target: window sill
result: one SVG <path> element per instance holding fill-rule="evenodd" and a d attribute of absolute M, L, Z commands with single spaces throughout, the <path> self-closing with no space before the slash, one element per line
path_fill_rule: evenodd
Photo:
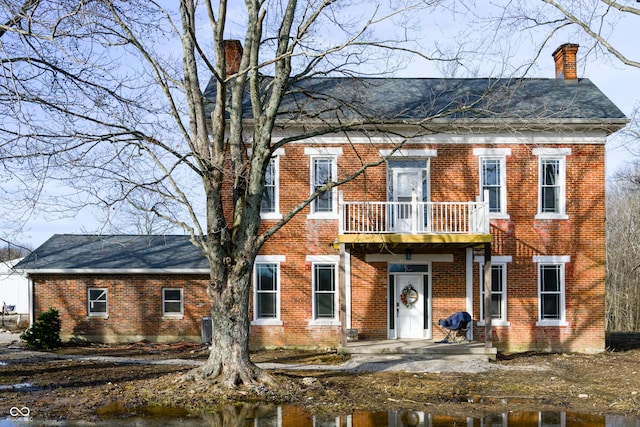
<path fill-rule="evenodd" d="M 494 326 L 501 327 L 509 327 L 512 325 L 509 321 L 493 319 L 491 323 L 492 327 Z M 486 322 L 482 321 L 478 321 L 477 323 L 476 321 L 476 325 L 480 327 L 484 327 Z"/>
<path fill-rule="evenodd" d="M 279 220 L 283 218 L 283 215 L 279 213 L 262 213 L 261 212 L 260 217 L 262 220 Z"/>
<path fill-rule="evenodd" d="M 569 323 L 565 321 L 561 320 L 540 320 L 536 322 L 536 326 L 543 327 L 556 327 L 569 326 Z"/>
<path fill-rule="evenodd" d="M 86 317 L 89 319 L 105 319 L 105 320 L 109 318 L 109 316 L 108 314 L 102 315 L 95 314 L 91 314 Z"/>
<path fill-rule="evenodd" d="M 307 219 L 326 220 L 338 220 L 339 218 L 337 214 L 338 213 L 315 213 L 313 214 L 309 214 L 307 215 Z"/>
<path fill-rule="evenodd" d="M 280 320 L 276 319 L 256 319 L 251 322 L 252 327 L 253 326 L 282 326 L 283 324 L 284 323 Z"/>
<path fill-rule="evenodd" d="M 184 315 L 180 314 L 174 314 L 176 315 L 170 314 L 164 314 L 161 319 L 164 320 L 182 320 L 184 317 Z"/>
<path fill-rule="evenodd" d="M 341 326 L 341 322 L 339 320 L 331 319 L 317 319 L 309 321 L 309 326 L 324 326 L 328 327 L 337 326 Z"/>
<path fill-rule="evenodd" d="M 510 215 L 505 213 L 490 213 L 489 215 L 489 219 L 492 220 L 508 220 L 510 219 Z"/>
<path fill-rule="evenodd" d="M 568 220 L 569 216 L 565 214 L 558 214 L 554 213 L 552 214 L 548 213 L 544 213 L 546 214 L 537 214 L 535 217 L 536 220 Z"/>

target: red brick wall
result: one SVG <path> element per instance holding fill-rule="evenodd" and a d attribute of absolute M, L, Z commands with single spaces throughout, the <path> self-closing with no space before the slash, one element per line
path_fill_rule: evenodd
<path fill-rule="evenodd" d="M 34 316 L 51 307 L 58 308 L 62 323 L 62 334 L 65 339 L 76 337 L 109 342 L 118 341 L 138 341 L 144 339 L 155 341 L 177 341 L 181 339 L 200 339 L 201 316 L 209 316 L 211 304 L 205 290 L 207 281 L 204 276 L 148 275 L 33 275 L 34 289 Z M 183 318 L 162 318 L 162 288 L 183 288 L 184 314 Z M 87 288 L 108 288 L 108 318 L 89 317 L 87 305 Z"/>
<path fill-rule="evenodd" d="M 572 152 L 566 159 L 567 205 L 568 220 L 536 220 L 538 200 L 538 157 L 531 152 L 535 145 L 498 145 L 411 144 L 404 148 L 437 149 L 437 156 L 430 160 L 430 192 L 432 201 L 474 201 L 478 192 L 478 157 L 473 155 L 473 148 L 511 148 L 511 155 L 506 158 L 508 219 L 492 221 L 493 255 L 513 257 L 507 267 L 507 313 L 510 326 L 493 326 L 493 343 L 502 350 L 545 350 L 598 351 L 604 349 L 605 215 L 604 198 L 604 145 L 562 144 Z M 50 306 L 58 307 L 63 317 L 63 328 L 68 334 L 78 331 L 99 336 L 123 335 L 200 336 L 200 316 L 207 315 L 209 306 L 205 290 L 206 277 L 150 276 L 74 276 L 52 276 L 34 277 L 36 315 Z M 312 326 L 312 268 L 305 258 L 309 255 L 339 255 L 334 245 L 338 231 L 337 220 L 309 219 L 307 207 L 262 247 L 261 254 L 287 256 L 281 267 L 281 326 L 251 326 L 252 347 L 273 346 L 333 347 L 339 344 L 341 329 L 337 326 Z M 366 263 L 365 253 L 405 252 L 403 247 L 360 246 L 352 248 L 351 267 L 351 327 L 359 329 L 360 339 L 385 339 L 388 332 L 388 296 L 386 263 Z M 466 282 L 465 247 L 446 245 L 438 246 L 412 247 L 412 253 L 452 253 L 455 261 L 434 263 L 432 267 L 432 322 L 466 308 Z M 566 265 L 566 308 L 568 327 L 538 327 L 537 272 L 532 256 L 570 256 L 571 262 Z M 305 155 L 303 143 L 286 146 L 286 153 L 280 160 L 280 211 L 285 214 L 303 199 L 309 188 L 309 156 Z M 382 164 L 342 187 L 347 201 L 386 199 L 386 169 Z M 370 144 L 342 145 L 343 153 L 338 159 L 339 178 L 345 177 L 364 162 L 378 160 L 378 149 L 392 147 Z M 160 290 L 165 282 L 174 287 L 184 286 L 185 316 L 182 320 L 161 320 Z M 110 315 L 108 320 L 86 318 L 86 289 L 88 285 L 109 288 Z M 478 263 L 473 262 L 473 309 L 476 321 L 480 312 Z M 483 340 L 483 328 L 475 328 L 475 338 Z M 263 221 L 263 230 L 275 222 Z M 434 340 L 441 336 L 434 326 Z"/>
<path fill-rule="evenodd" d="M 494 327 L 494 343 L 502 349 L 552 349 L 595 351 L 604 349 L 604 147 L 600 145 L 561 145 L 572 150 L 566 161 L 567 201 L 568 220 L 535 220 L 538 203 L 538 157 L 532 154 L 532 146 L 512 144 L 506 162 L 507 184 L 507 209 L 510 219 L 493 221 L 493 254 L 513 257 L 507 267 L 508 327 Z M 282 267 L 282 327 L 266 326 L 252 329 L 252 337 L 263 343 L 271 342 L 286 345 L 304 344 L 317 340 L 325 344 L 339 341 L 339 329 L 323 328 L 324 333 L 307 326 L 311 315 L 311 288 L 310 265 L 303 264 L 305 255 L 338 254 L 331 244 L 337 236 L 337 221 L 307 219 L 306 209 L 262 248 L 262 254 L 287 255 Z M 386 263 L 370 264 L 365 262 L 363 248 L 354 248 L 351 263 L 352 301 L 351 326 L 359 330 L 359 338 L 386 338 L 388 323 Z M 430 160 L 430 193 L 432 201 L 471 201 L 478 195 L 478 157 L 473 154 L 473 148 L 493 148 L 506 146 L 435 144 L 426 148 L 437 149 L 437 156 Z M 567 327 L 537 327 L 537 271 L 532 257 L 537 255 L 569 255 L 572 261 L 566 267 Z M 465 250 L 453 247 L 413 248 L 414 253 L 454 253 L 454 263 L 434 263 L 432 273 L 433 295 L 432 308 L 434 321 L 466 307 Z M 304 155 L 303 145 L 287 146 L 285 155 L 280 159 L 281 212 L 286 212 L 298 203 L 309 187 L 309 156 Z M 384 165 L 369 170 L 361 177 L 342 187 L 346 200 L 386 200 L 386 170 Z M 384 146 L 364 145 L 343 146 L 343 154 L 338 157 L 339 176 L 345 176 L 362 162 L 372 161 L 378 157 L 378 151 Z M 479 314 L 479 281 L 478 264 L 474 262 L 473 283 L 474 316 Z M 394 248 L 368 248 L 371 252 L 388 251 Z M 482 329 L 475 328 L 476 339 L 483 339 Z M 438 327 L 434 327 L 434 340 L 439 337 Z M 425 148 L 424 145 L 411 145 L 404 148 Z"/>

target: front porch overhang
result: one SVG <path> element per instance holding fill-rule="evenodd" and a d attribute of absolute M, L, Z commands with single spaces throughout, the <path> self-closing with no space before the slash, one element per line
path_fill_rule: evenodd
<path fill-rule="evenodd" d="M 439 233 L 437 234 L 339 234 L 337 238 L 337 244 L 343 244 L 354 247 L 359 245 L 366 246 L 377 246 L 375 245 L 388 246 L 404 245 L 413 246 L 440 245 L 457 245 L 469 247 L 485 245 L 483 244 L 492 242 L 492 234 L 461 234 Z"/>

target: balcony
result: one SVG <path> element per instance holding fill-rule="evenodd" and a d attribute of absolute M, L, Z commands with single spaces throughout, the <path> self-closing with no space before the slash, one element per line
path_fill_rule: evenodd
<path fill-rule="evenodd" d="M 489 208 L 488 203 L 478 201 L 474 202 L 423 202 L 414 194 L 411 201 L 402 202 L 384 201 L 380 202 L 370 201 L 345 201 L 342 193 L 339 195 L 339 243 L 485 243 L 491 241 L 489 226 Z"/>

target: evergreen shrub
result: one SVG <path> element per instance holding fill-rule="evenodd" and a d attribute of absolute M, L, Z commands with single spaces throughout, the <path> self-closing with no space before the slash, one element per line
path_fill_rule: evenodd
<path fill-rule="evenodd" d="M 45 350 L 57 348 L 61 345 L 60 333 L 61 331 L 61 322 L 58 310 L 52 307 L 47 311 L 40 314 L 37 320 L 19 337 L 24 340 L 29 348 L 40 350 Z"/>

